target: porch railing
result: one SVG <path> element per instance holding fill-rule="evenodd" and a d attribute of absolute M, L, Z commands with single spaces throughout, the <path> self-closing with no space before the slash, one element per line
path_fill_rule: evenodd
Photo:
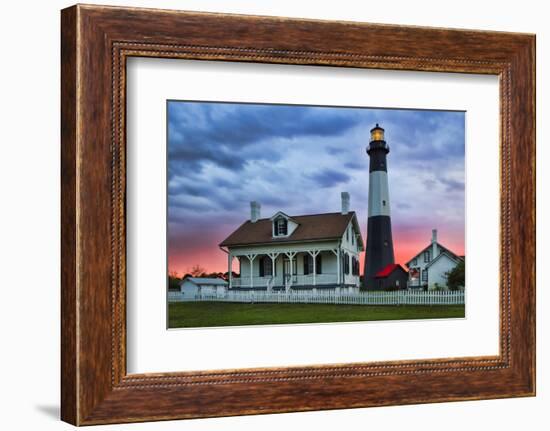
<path fill-rule="evenodd" d="M 271 277 L 272 276 L 260 277 L 256 276 L 252 277 L 252 287 L 267 287 L 269 283 L 272 286 L 285 286 L 285 281 L 282 275 L 281 276 Z M 304 286 L 302 285 L 312 286 L 314 282 L 314 278 L 313 275 L 291 275 L 289 282 L 292 286 Z M 315 285 L 329 285 L 337 283 L 337 275 L 328 273 L 329 274 L 315 274 Z M 246 276 L 238 278 L 232 278 L 232 287 L 244 287 L 242 288 L 250 287 L 251 282 L 251 278 Z"/>

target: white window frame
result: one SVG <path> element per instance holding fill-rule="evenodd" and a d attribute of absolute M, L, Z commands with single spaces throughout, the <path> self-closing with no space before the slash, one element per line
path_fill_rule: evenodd
<path fill-rule="evenodd" d="M 430 262 L 431 260 L 431 254 L 430 250 L 425 250 L 423 254 L 424 256 L 424 260 L 425 264 L 426 262 Z"/>
<path fill-rule="evenodd" d="M 276 235 L 274 236 L 286 236 L 288 232 L 288 221 L 286 220 L 282 217 L 281 217 L 276 220 Z M 282 233 L 282 229 L 284 229 L 285 223 L 286 221 L 286 228 L 287 232 L 286 233 Z"/>
<path fill-rule="evenodd" d="M 422 270 L 421 278 L 421 282 L 428 282 L 428 269 L 426 268 Z"/>

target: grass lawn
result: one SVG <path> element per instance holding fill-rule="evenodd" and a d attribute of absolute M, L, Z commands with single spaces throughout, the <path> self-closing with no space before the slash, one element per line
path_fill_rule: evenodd
<path fill-rule="evenodd" d="M 409 319 L 448 318 L 460 318 L 465 316 L 465 310 L 464 305 L 409 305 L 391 306 L 313 304 L 232 303 L 220 302 L 181 302 L 169 304 L 169 328 L 198 327 L 231 326 L 273 324 L 342 322 Z"/>

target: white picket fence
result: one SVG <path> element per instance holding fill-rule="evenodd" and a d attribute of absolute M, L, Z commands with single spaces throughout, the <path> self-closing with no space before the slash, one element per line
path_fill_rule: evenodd
<path fill-rule="evenodd" d="M 254 291 L 229 291 L 222 294 L 200 294 L 193 296 L 184 295 L 180 292 L 168 292 L 168 302 L 227 302 L 250 303 L 294 303 L 317 304 L 384 305 L 456 305 L 464 304 L 465 295 L 463 291 L 394 291 L 346 293 L 338 293 L 334 291 L 317 292 L 305 291 L 276 292 Z"/>

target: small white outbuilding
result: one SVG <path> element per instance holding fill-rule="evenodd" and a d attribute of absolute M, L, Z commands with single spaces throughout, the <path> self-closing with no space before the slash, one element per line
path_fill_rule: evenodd
<path fill-rule="evenodd" d="M 186 277 L 181 281 L 180 288 L 181 293 L 186 297 L 195 297 L 199 295 L 210 295 L 223 296 L 227 290 L 228 282 L 220 278 L 192 277 Z"/>

